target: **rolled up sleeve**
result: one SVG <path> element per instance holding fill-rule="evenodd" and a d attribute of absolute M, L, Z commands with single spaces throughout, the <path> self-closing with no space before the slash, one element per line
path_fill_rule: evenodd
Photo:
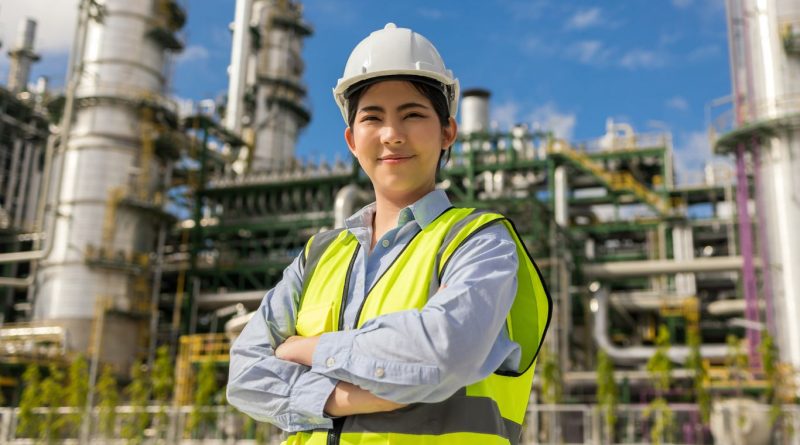
<path fill-rule="evenodd" d="M 296 311 L 301 285 L 302 267 L 298 257 L 285 271 L 282 279 L 275 288 L 267 292 L 260 306 L 232 346 L 230 353 L 230 366 L 227 393 L 228 403 L 257 420 L 271 423 L 288 432 L 332 427 L 332 421 L 323 415 L 324 407 L 338 380 L 312 371 L 309 367 L 279 359 L 274 355 L 274 349 L 288 337 L 295 334 Z"/>

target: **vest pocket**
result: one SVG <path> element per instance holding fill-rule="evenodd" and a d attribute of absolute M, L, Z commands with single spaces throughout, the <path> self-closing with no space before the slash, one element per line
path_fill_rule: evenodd
<path fill-rule="evenodd" d="M 338 314 L 333 313 L 333 305 L 329 302 L 310 306 L 302 305 L 298 314 L 296 324 L 296 331 L 299 336 L 309 337 L 319 335 L 326 332 L 330 332 L 334 330 L 334 320 L 338 319 Z"/>

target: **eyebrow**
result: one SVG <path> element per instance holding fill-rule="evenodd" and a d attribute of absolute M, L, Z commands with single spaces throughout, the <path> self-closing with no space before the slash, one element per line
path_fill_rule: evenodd
<path fill-rule="evenodd" d="M 423 104 L 415 102 L 410 102 L 401 105 L 397 107 L 397 111 L 403 111 L 412 108 L 421 108 L 428 109 L 429 107 Z M 358 112 L 385 112 L 384 108 L 378 105 L 369 105 L 371 106 L 366 106 L 358 110 Z"/>

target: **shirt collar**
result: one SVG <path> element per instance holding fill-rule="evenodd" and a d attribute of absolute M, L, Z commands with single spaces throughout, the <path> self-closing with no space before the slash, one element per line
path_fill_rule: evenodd
<path fill-rule="evenodd" d="M 413 220 L 419 225 L 421 229 L 424 229 L 446 210 L 452 206 L 450 201 L 445 192 L 437 189 L 427 194 L 415 202 L 401 210 L 398 219 L 398 226 L 404 225 L 407 222 Z M 345 228 L 350 229 L 362 227 L 371 227 L 377 204 L 373 202 L 361 209 L 345 220 Z"/>

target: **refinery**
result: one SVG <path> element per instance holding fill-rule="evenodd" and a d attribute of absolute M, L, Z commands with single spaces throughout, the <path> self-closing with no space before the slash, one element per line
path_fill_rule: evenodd
<path fill-rule="evenodd" d="M 236 0 L 226 102 L 184 107 L 168 94 L 169 60 L 187 46 L 181 32 L 192 9 L 178 0 L 81 0 L 64 89 L 51 90 L 46 78 L 31 80 L 31 69 L 41 58 L 36 48 L 37 18 L 20 22 L 14 40 L 1 42 L 9 57 L 8 79 L 0 87 L 0 287 L 0 443 L 281 443 L 281 431 L 242 415 L 224 401 L 230 347 L 263 298 L 313 234 L 335 227 L 373 198 L 368 179 L 353 160 L 306 162 L 294 156 L 299 134 L 313 121 L 304 80 L 303 43 L 315 34 L 298 0 Z M 795 0 L 726 0 L 732 99 L 711 112 L 709 133 L 715 153 L 729 162 L 706 165 L 703 183 L 680 185 L 671 133 L 641 133 L 627 123 L 608 119 L 605 133 L 583 143 L 560 139 L 549 129 L 520 125 L 501 131 L 491 125 L 491 85 L 463 89 L 459 113 L 459 138 L 437 184 L 457 206 L 493 209 L 511 218 L 544 276 L 554 303 L 552 322 L 539 360 L 521 444 L 800 444 L 800 274 L 800 7 Z"/>

